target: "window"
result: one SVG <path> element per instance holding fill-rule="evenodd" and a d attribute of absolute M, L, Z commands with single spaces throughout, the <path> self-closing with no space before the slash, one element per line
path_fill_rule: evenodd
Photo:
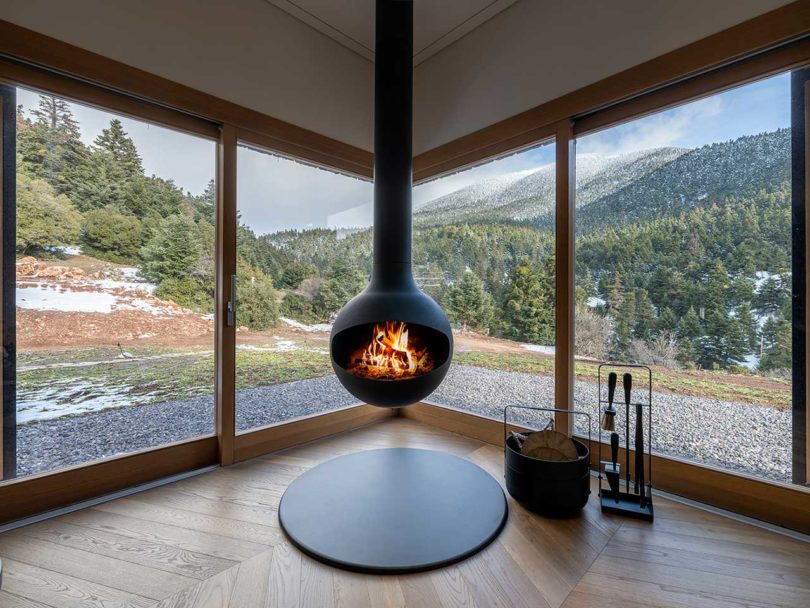
<path fill-rule="evenodd" d="M 16 280 L 3 284 L 4 311 L 16 311 L 16 325 L 7 324 L 5 366 L 3 466 L 5 479 L 45 472 L 213 433 L 213 342 L 215 142 L 26 89 L 3 88 L 3 101 L 16 107 L 16 192 L 4 198 L 4 255 L 16 259 Z"/>
<path fill-rule="evenodd" d="M 596 368 L 600 361 L 631 362 L 652 365 L 654 374 L 653 449 L 659 453 L 772 480 L 791 481 L 792 304 L 791 299 L 791 146 L 790 77 L 785 73 L 579 138 L 577 142 L 576 339 L 576 408 L 597 415 Z"/>
<path fill-rule="evenodd" d="M 236 406 L 238 432 L 357 404 L 357 399 L 344 390 L 332 371 L 329 353 L 331 322 L 344 304 L 367 286 L 371 265 L 372 184 L 240 144 L 238 151 L 237 307 Z"/>
<path fill-rule="evenodd" d="M 414 191 L 414 272 L 418 284 L 441 304 L 454 328 L 454 360 L 446 379 L 426 401 L 500 419 L 505 406 L 518 404 L 547 407 L 554 406 L 555 282 L 555 179 L 554 146 L 552 142 L 418 186 Z M 511 419 L 536 423 L 550 416 L 517 411 Z"/>

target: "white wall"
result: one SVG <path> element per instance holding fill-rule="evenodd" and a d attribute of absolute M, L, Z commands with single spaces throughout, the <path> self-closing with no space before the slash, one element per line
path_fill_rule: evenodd
<path fill-rule="evenodd" d="M 1 0 L 0 18 L 289 122 L 369 150 L 373 147 L 371 112 L 373 101 L 373 66 L 366 60 L 263 0 Z"/>
<path fill-rule="evenodd" d="M 415 72 L 415 100 L 414 151 L 418 153 L 442 144 L 724 29 L 785 4 L 791 0 L 522 0 L 418 66 Z"/>
<path fill-rule="evenodd" d="M 373 64 L 264 0 L 0 0 L 0 18 L 12 22 L 362 148 L 372 149 Z M 418 153 L 442 144 L 780 6 L 791 0 L 521 0 L 418 66 L 415 71 L 414 151 Z"/>

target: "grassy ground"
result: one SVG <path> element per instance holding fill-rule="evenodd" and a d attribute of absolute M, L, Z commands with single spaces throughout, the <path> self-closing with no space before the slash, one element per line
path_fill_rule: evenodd
<path fill-rule="evenodd" d="M 212 394 L 214 385 L 214 359 L 212 350 L 197 349 L 142 348 L 125 350 L 134 358 L 115 358 L 121 352 L 116 348 L 103 347 L 90 349 L 73 349 L 66 351 L 39 351 L 21 354 L 18 369 L 18 394 L 22 400 L 40 390 L 64 383 L 98 386 L 128 387 L 126 395 L 148 397 L 140 403 L 152 403 Z M 282 352 L 238 352 L 236 358 L 237 389 L 280 383 L 322 376 L 332 372 L 327 353 L 303 351 Z"/>
<path fill-rule="evenodd" d="M 214 359 L 212 350 L 200 347 L 171 348 L 167 347 L 130 347 L 124 349 L 126 356 L 122 356 L 119 347 L 100 347 L 20 352 L 18 359 L 18 394 L 21 401 L 36 399 L 37 395 L 55 386 L 84 385 L 88 396 L 107 387 L 126 388 L 117 394 L 122 406 L 127 405 L 127 397 L 137 397 L 137 403 L 155 403 L 169 400 L 211 395 L 214 387 Z M 753 376 L 659 368 L 654 371 L 656 389 L 686 395 L 787 408 L 791 405 L 791 386 L 789 381 Z M 237 390 L 318 377 L 332 373 L 328 354 L 322 349 L 300 349 L 279 352 L 265 351 L 238 351 L 236 357 L 236 374 Z M 461 352 L 454 355 L 455 364 L 551 376 L 554 371 L 554 358 L 528 353 Z M 576 364 L 576 379 L 595 382 L 597 378 L 597 364 L 580 362 Z M 644 384 L 639 377 L 636 384 L 640 389 Z M 66 402 L 77 397 L 74 393 Z"/>
<path fill-rule="evenodd" d="M 654 368 L 654 390 L 663 390 L 685 395 L 786 408 L 791 408 L 791 382 L 787 380 L 761 377 L 753 375 L 731 374 L 717 371 L 671 370 L 664 368 Z M 454 362 L 463 365 L 472 365 L 486 368 L 546 375 L 552 375 L 554 371 L 554 358 L 517 354 L 474 352 L 466 352 L 454 354 Z M 578 380 L 597 382 L 598 365 L 590 363 L 575 363 L 575 372 Z M 635 384 L 638 388 L 645 387 L 646 383 L 639 378 Z"/>

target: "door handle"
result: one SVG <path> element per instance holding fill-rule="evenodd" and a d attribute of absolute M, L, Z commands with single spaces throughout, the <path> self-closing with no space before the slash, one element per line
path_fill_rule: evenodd
<path fill-rule="evenodd" d="M 237 274 L 231 275 L 230 298 L 227 303 L 226 318 L 226 326 L 230 327 L 235 326 L 236 318 L 237 296 Z"/>

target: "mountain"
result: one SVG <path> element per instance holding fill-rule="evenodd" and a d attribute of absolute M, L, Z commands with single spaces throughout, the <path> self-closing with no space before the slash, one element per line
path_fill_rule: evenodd
<path fill-rule="evenodd" d="M 555 183 L 555 168 L 552 163 L 526 175 L 511 174 L 469 186 L 423 204 L 415 213 L 415 222 L 423 224 L 440 224 L 461 222 L 526 221 L 545 224 L 553 222 Z M 688 151 L 676 148 L 660 148 L 636 153 L 613 156 L 586 154 L 577 156 L 578 206 L 587 204 L 599 196 L 614 192 L 620 188 L 639 179 Z"/>
<path fill-rule="evenodd" d="M 604 193 L 579 211 L 576 219 L 578 232 L 586 232 L 620 220 L 624 224 L 640 222 L 666 216 L 673 216 L 685 211 L 714 204 L 722 204 L 728 199 L 747 199 L 761 191 L 771 191 L 790 182 L 790 129 L 780 129 L 772 132 L 742 137 L 731 141 L 708 145 L 691 150 L 661 165 L 640 179 L 628 182 L 620 188 L 606 188 Z"/>
<path fill-rule="evenodd" d="M 619 155 L 580 154 L 577 158 L 577 231 L 586 232 L 620 221 L 626 224 L 674 214 L 714 203 L 722 204 L 727 198 L 746 198 L 761 190 L 771 190 L 790 180 L 790 129 L 781 129 L 772 132 L 742 137 L 734 140 L 693 149 L 666 147 Z M 424 204 L 416 211 L 414 218 L 417 225 L 437 225 L 453 223 L 528 222 L 543 228 L 552 228 L 554 217 L 554 165 L 547 165 L 523 177 L 512 174 L 466 187 Z"/>

